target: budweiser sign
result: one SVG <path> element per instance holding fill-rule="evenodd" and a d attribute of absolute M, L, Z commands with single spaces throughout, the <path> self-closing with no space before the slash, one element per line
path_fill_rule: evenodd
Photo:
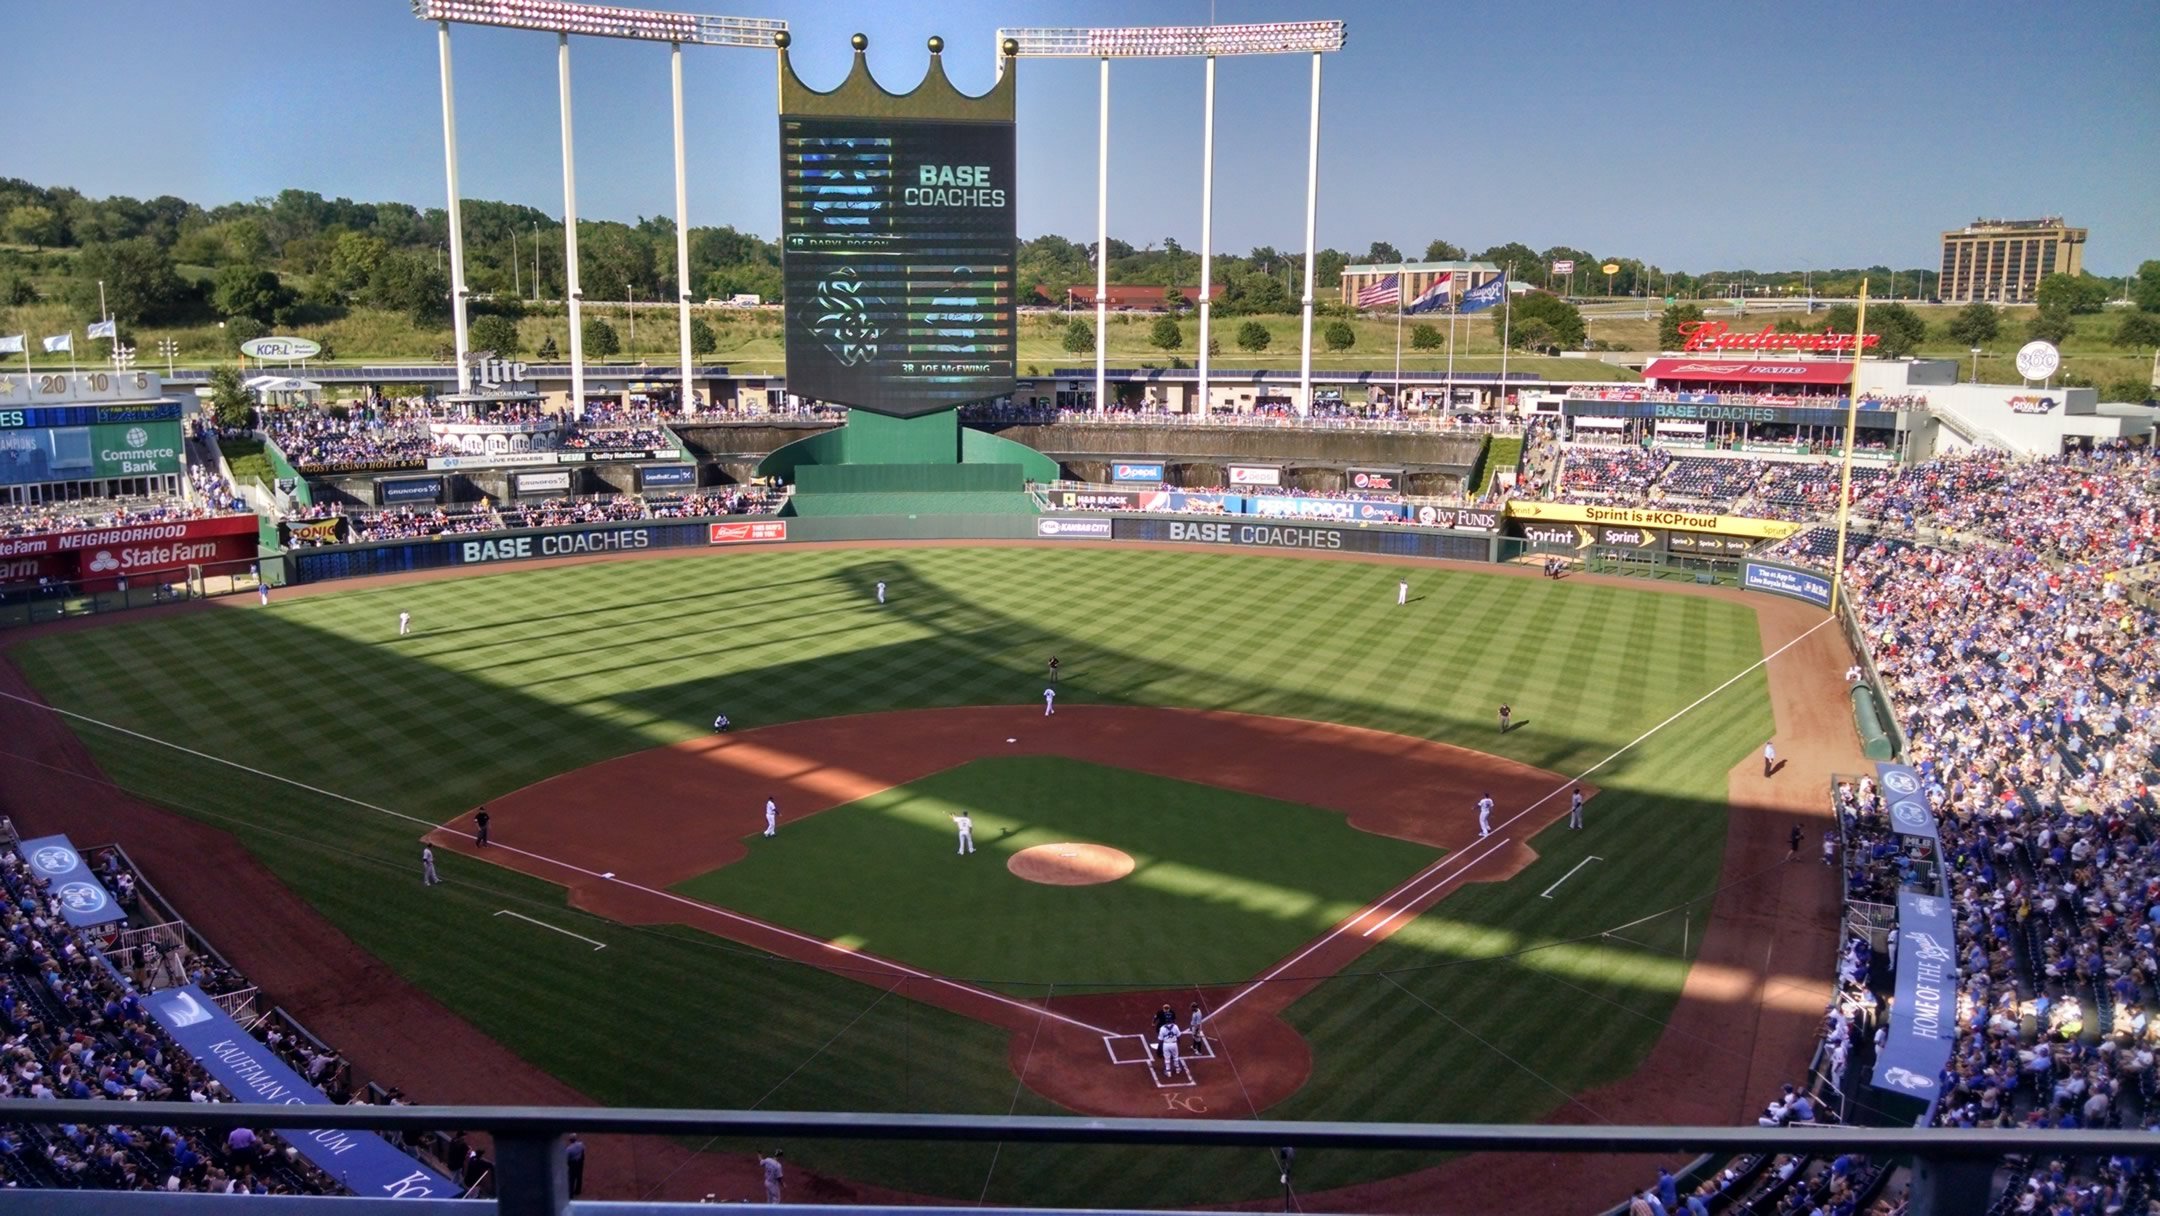
<path fill-rule="evenodd" d="M 1734 332 L 1724 321 L 1683 321 L 1677 328 L 1683 339 L 1683 351 L 1777 351 L 1850 353 L 1855 347 L 1855 335 L 1847 333 L 1780 333 L 1767 326 L 1755 332 Z M 1867 334 L 1858 343 L 1865 349 L 1880 345 L 1880 335 Z"/>

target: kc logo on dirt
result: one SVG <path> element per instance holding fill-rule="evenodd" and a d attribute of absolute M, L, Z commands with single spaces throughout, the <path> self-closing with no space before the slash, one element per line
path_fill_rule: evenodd
<path fill-rule="evenodd" d="M 715 523 L 708 525 L 708 543 L 713 545 L 760 542 L 783 541 L 787 540 L 787 524 L 785 519 Z"/>

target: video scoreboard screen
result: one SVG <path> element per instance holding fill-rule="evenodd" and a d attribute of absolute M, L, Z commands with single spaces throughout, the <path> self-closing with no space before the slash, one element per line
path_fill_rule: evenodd
<path fill-rule="evenodd" d="M 1014 128 L 1011 123 L 782 116 L 783 241 L 788 389 L 800 395 L 894 416 L 915 416 L 1012 392 L 1016 357 Z"/>

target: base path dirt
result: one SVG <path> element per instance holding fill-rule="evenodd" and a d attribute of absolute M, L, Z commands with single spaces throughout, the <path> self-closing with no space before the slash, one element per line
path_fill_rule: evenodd
<path fill-rule="evenodd" d="M 1566 811 L 1565 782 L 1555 774 L 1468 749 L 1342 725 L 1222 712 L 1138 707 L 1075 706 L 1048 717 L 1031 705 L 910 711 L 813 720 L 703 738 L 616 758 L 534 784 L 489 802 L 491 845 L 478 847 L 463 816 L 428 836 L 432 843 L 567 886 L 574 906 L 629 923 L 681 923 L 887 989 L 905 980 L 909 996 L 1009 1030 L 1013 1069 L 1030 1088 L 1072 1110 L 1101 1115 L 1256 1114 L 1295 1092 L 1310 1074 L 1311 1050 L 1278 1015 L 1292 1002 L 1465 882 L 1502 881 L 1535 860 L 1525 840 Z M 1269 982 L 1224 989 L 1098 993 L 1034 1002 L 938 975 L 675 894 L 669 887 L 747 856 L 746 842 L 764 831 L 763 801 L 776 799 L 786 824 L 985 756 L 1054 755 L 1339 811 L 1353 827 L 1445 849 L 1446 855 L 1259 977 Z M 1216 1012 L 1213 1024 L 1237 1065 L 1198 1070 L 1170 1108 L 1144 1068 L 1120 1066 L 1117 1057 L 1138 1053 L 1162 1003 L 1184 1010 L 1196 997 Z M 1493 837 L 1479 840 L 1472 802 L 1488 789 L 1500 805 Z M 623 788 L 641 791 L 634 804 L 618 799 Z"/>
<path fill-rule="evenodd" d="M 28 834 L 67 831 L 84 844 L 121 842 L 144 872 L 233 963 L 353 1063 L 359 1073 L 430 1103 L 592 1105 L 591 1100 L 525 1061 L 367 954 L 224 832 L 111 787 L 74 734 L 52 713 L 0 698 L 0 809 Z M 1648 1124 L 1746 1124 L 1780 1079 L 1805 1067 L 1836 948 L 1836 872 L 1803 857 L 1785 864 L 1785 835 L 1796 821 L 1815 834 L 1831 824 L 1824 776 L 1863 763 L 1841 677 L 1851 655 L 1834 626 L 1817 630 L 1768 666 L 1784 771 L 1766 781 L 1754 756 L 1739 758 L 1731 780 L 1733 804 L 1715 913 L 1705 925 L 1697 959 L 1737 966 L 1714 983 L 1698 965 L 1651 1054 L 1632 1077 L 1564 1105 L 1551 1121 L 1605 1120 Z M 1392 1179 L 1301 1198 L 1305 1207 L 1327 1210 L 1488 1213 L 1597 1211 L 1653 1175 L 1658 1158 L 1473 1156 Z M 587 1196 L 616 1199 L 762 1196 L 756 1162 L 743 1154 L 695 1153 L 659 1137 L 616 1137 L 592 1142 Z M 1730 600 L 1757 612 L 1766 654 L 1822 624 L 1825 615 L 1798 603 L 1728 589 L 1572 574 L 1614 588 Z M 1536 577 L 1529 568 L 1358 555 L 1245 551 L 1256 560 L 1337 560 L 1504 577 Z M 278 599 L 513 571 L 501 568 L 439 570 L 282 588 Z M 907 1201 L 882 1188 L 791 1171 L 803 1199 L 833 1202 Z M 853 542 L 845 548 L 973 547 L 1031 542 Z M 99 626 L 102 619 L 76 619 L 11 632 L 7 644 L 48 632 Z M 147 610 L 154 613 L 254 609 L 237 598 Z M 13 666 L 0 662 L 0 691 L 37 698 Z M 515 569 L 646 558 L 641 554 L 520 563 Z M 1302 1038 L 1240 1049 L 1287 1052 L 1303 1050 Z M 1191 546 L 1119 544 L 1115 547 L 1202 551 Z M 756 551 L 741 548 L 706 555 L 725 561 Z"/>

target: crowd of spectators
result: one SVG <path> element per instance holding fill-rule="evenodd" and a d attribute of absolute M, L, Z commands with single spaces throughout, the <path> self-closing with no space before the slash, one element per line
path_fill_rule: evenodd
<path fill-rule="evenodd" d="M 434 429 L 445 423 L 483 423 L 547 432 L 547 441 L 567 450 L 590 452 L 668 450 L 676 446 L 665 425 L 677 415 L 670 406 L 642 399 L 628 405 L 612 400 L 590 404 L 583 418 L 575 420 L 548 412 L 535 400 L 511 400 L 480 407 L 469 405 L 447 406 L 415 398 L 389 398 L 345 405 L 267 410 L 262 414 L 262 431 L 300 472 L 405 468 L 418 467 L 434 456 L 471 456 L 470 436 L 443 436 Z"/>
<path fill-rule="evenodd" d="M 654 518 L 675 518 L 774 513 L 784 504 L 783 496 L 762 486 L 739 486 L 701 494 L 673 495 L 608 495 L 561 497 L 527 502 L 479 503 L 421 507 L 405 506 L 355 512 L 322 504 L 293 519 L 322 519 L 341 514 L 347 519 L 350 541 L 386 541 L 484 533 L 495 531 Z M 293 547 L 338 543 L 328 538 L 311 541 L 294 536 Z"/>
<path fill-rule="evenodd" d="M 1837 391 L 1817 394 L 1743 392 L 1715 390 L 1678 390 L 1628 384 L 1571 386 L 1566 395 L 1575 399 L 1615 401 L 1829 408 L 1845 409 L 1849 399 Z M 1929 400 L 1924 393 L 1892 393 L 1881 390 L 1867 390 L 1858 398 L 1858 408 L 1876 410 L 1925 410 Z"/>
<path fill-rule="evenodd" d="M 0 536 L 22 536 L 207 518 L 247 510 L 244 504 L 236 508 L 229 502 L 191 501 L 176 497 L 122 497 L 70 500 L 30 505 L 0 505 Z"/>
<path fill-rule="evenodd" d="M 113 1123 L 0 1126 L 0 1177 L 8 1187 L 50 1187 L 244 1194 L 336 1194 L 339 1187 L 268 1130 L 236 1129 L 227 1135 L 177 1126 L 126 1126 L 121 1104 L 145 1101 L 225 1102 L 235 1098 L 170 1039 L 145 1009 L 136 990 L 103 957 L 99 940 L 68 925 L 57 898 L 14 852 L 0 853 L 0 881 L 7 903 L 0 915 L 0 1015 L 7 1037 L 0 1045 L 0 1097 L 93 1100 L 115 1102 Z"/>
<path fill-rule="evenodd" d="M 1671 454 L 1663 449 L 1623 448 L 1587 448 L 1578 446 L 1567 450 L 1559 475 L 1559 498 L 1567 502 L 1650 501 L 1652 489 L 1671 460 Z"/>

